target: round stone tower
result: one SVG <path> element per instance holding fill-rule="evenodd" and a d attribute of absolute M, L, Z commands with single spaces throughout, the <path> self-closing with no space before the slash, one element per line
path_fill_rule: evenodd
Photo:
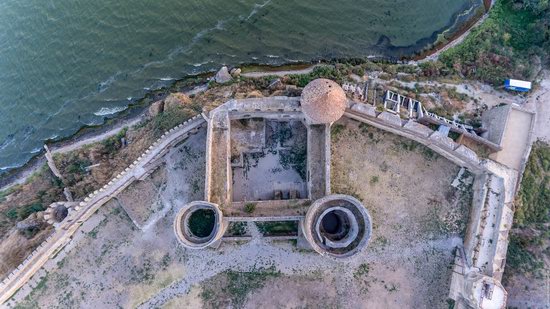
<path fill-rule="evenodd" d="M 329 124 L 341 118 L 345 111 L 347 103 L 347 98 L 343 89 L 336 82 L 326 79 L 315 79 L 305 86 L 302 92 L 301 99 L 302 112 L 304 113 L 306 120 L 309 124 Z"/>
<path fill-rule="evenodd" d="M 308 210 L 302 226 L 305 237 L 314 250 L 321 254 L 339 258 L 349 257 L 359 252 L 366 247 L 370 238 L 372 230 L 371 218 L 366 209 L 359 200 L 347 195 L 329 195 L 314 202 Z"/>
<path fill-rule="evenodd" d="M 174 225 L 175 234 L 180 243 L 184 246 L 191 249 L 202 249 L 215 244 L 222 238 L 226 227 L 223 221 L 223 215 L 217 204 L 202 201 L 197 201 L 185 205 L 178 213 L 175 218 Z"/>
<path fill-rule="evenodd" d="M 53 225 L 57 228 L 68 216 L 72 209 L 71 208 L 74 203 L 66 202 L 55 202 L 51 204 L 47 208 L 44 213 L 44 218 L 49 224 Z"/>

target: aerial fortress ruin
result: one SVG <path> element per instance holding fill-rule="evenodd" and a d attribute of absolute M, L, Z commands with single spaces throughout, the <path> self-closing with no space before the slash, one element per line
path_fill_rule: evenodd
<path fill-rule="evenodd" d="M 426 111 L 420 102 L 390 91 L 385 92 L 382 104 L 377 104 L 375 95 L 368 85 L 339 84 L 325 79 L 318 79 L 308 83 L 300 97 L 274 97 L 231 100 L 209 112 L 204 112 L 169 131 L 121 174 L 81 202 L 68 201 L 53 204 L 47 212 L 47 218 L 57 231 L 0 284 L 0 304 L 4 302 L 34 275 L 39 275 L 42 266 L 68 244 L 78 227 L 102 205 L 123 191 L 133 182 L 147 177 L 162 164 L 162 159 L 172 147 L 201 130 L 206 130 L 206 164 L 204 200 L 182 205 L 174 217 L 173 226 L 175 236 L 183 247 L 199 250 L 218 247 L 225 241 L 232 241 L 225 235 L 229 225 L 236 222 L 296 222 L 298 229 L 295 242 L 299 248 L 315 251 L 327 258 L 347 259 L 361 252 L 368 253 L 368 244 L 373 232 L 369 207 L 353 196 L 331 190 L 331 125 L 342 117 L 348 118 L 409 139 L 426 146 L 474 175 L 470 215 L 463 243 L 456 251 L 449 297 L 456 301 L 456 308 L 505 308 L 507 294 L 500 282 L 505 266 L 509 230 L 512 226 L 513 212 L 512 202 L 529 152 L 523 149 L 510 153 L 508 148 L 510 129 L 521 138 L 529 138 L 531 127 L 526 132 L 514 130 L 513 117 L 518 115 L 532 122 L 532 115 L 513 105 L 496 107 L 484 114 L 484 126 L 479 130 Z M 473 149 L 480 144 L 492 152 L 488 159 L 480 158 Z M 449 136 L 450 131 L 460 135 L 456 141 Z"/>

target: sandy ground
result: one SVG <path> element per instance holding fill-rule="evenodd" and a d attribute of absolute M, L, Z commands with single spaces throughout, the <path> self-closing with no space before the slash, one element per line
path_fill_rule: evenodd
<path fill-rule="evenodd" d="M 533 114 L 520 110 L 512 109 L 510 113 L 508 121 L 502 140 L 502 150 L 491 155 L 490 158 L 509 167 L 518 171 L 522 168 L 522 162 L 531 143 L 530 142 L 529 137 L 532 121 L 534 120 Z"/>
<path fill-rule="evenodd" d="M 317 307 L 366 308 L 447 308 L 446 300 L 450 281 L 450 268 L 454 247 L 462 242 L 460 237 L 467 217 L 464 201 L 469 202 L 470 192 L 453 189 L 450 184 L 457 174 L 458 167 L 413 143 L 393 135 L 358 126 L 354 121 L 336 137 L 333 146 L 333 187 L 335 192 L 355 194 L 362 199 L 370 212 L 374 223 L 373 238 L 365 251 L 348 260 L 340 261 L 297 249 L 291 242 L 270 241 L 251 231 L 252 241 L 244 243 L 225 243 L 217 250 L 188 251 L 179 245 L 173 233 L 172 223 L 177 210 L 186 202 L 203 197 L 203 183 L 198 187 L 193 183 L 204 178 L 204 159 L 197 158 L 204 149 L 200 136 L 181 145 L 168 156 L 165 168 L 168 181 L 160 196 L 167 210 L 147 228 L 138 230 L 120 205 L 113 201 L 103 207 L 83 227 L 69 247 L 52 261 L 45 279 L 28 295 L 16 295 L 21 308 L 64 308 L 68 307 L 95 308 L 211 307 L 212 298 L 206 302 L 202 291 L 227 270 L 249 271 L 264 267 L 273 267 L 281 272 L 281 276 L 268 279 L 248 292 L 244 308 Z M 226 294 L 219 297 L 233 297 Z"/>

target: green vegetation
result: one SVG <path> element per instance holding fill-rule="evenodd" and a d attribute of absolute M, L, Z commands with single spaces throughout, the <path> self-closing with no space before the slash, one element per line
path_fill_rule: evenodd
<path fill-rule="evenodd" d="M 179 106 L 165 111 L 157 115 L 152 121 L 152 127 L 155 137 L 159 137 L 165 132 L 173 128 L 182 123 L 196 114 L 198 112 L 191 109 L 180 107 Z"/>
<path fill-rule="evenodd" d="M 333 80 L 338 82 L 342 82 L 345 78 L 347 74 L 338 69 L 338 67 L 328 66 L 319 66 L 314 69 L 311 73 L 307 74 L 293 75 L 289 75 L 290 79 L 289 83 L 295 85 L 299 87 L 304 87 L 311 81 L 318 78 L 325 78 Z M 350 67 L 346 65 L 342 65 L 340 66 Z"/>
<path fill-rule="evenodd" d="M 497 85 L 502 83 L 506 78 L 512 77 L 523 79 L 530 79 L 535 68 L 534 56 L 546 57 L 550 49 L 550 6 L 548 0 L 499 0 L 492 8 L 487 19 L 478 27 L 472 30 L 471 34 L 460 44 L 442 53 L 440 57 L 440 62 L 422 64 L 421 68 L 425 76 L 457 74 Z"/>
<path fill-rule="evenodd" d="M 353 274 L 354 278 L 357 282 L 360 290 L 364 293 L 368 291 L 371 285 L 371 279 L 373 278 L 369 278 L 370 264 L 368 263 L 362 263 L 364 264 L 360 264 Z"/>
<path fill-rule="evenodd" d="M 227 234 L 230 236 L 242 236 L 246 235 L 247 223 L 248 222 L 230 222 L 228 227 L 227 230 Z"/>
<path fill-rule="evenodd" d="M 337 136 L 341 133 L 342 133 L 345 128 L 345 126 L 341 124 L 334 124 L 331 128 L 331 136 L 333 139 L 338 137 Z"/>
<path fill-rule="evenodd" d="M 262 288 L 267 280 L 278 277 L 282 274 L 273 266 L 268 268 L 261 268 L 255 269 L 249 272 L 239 272 L 231 270 L 227 271 L 222 274 L 223 278 L 216 279 L 216 283 L 224 282 L 225 286 L 219 288 L 214 285 L 216 284 L 204 284 L 201 296 L 205 304 L 210 305 L 207 307 L 217 308 L 224 307 L 239 308 L 243 307 L 247 296 L 252 291 Z M 224 298 L 230 298 L 227 300 L 230 304 L 224 304 Z"/>
<path fill-rule="evenodd" d="M 520 190 L 515 203 L 516 209 L 514 217 L 514 228 L 510 234 L 510 242 L 508 247 L 507 260 L 507 268 L 515 272 L 541 274 L 538 272 L 544 269 L 544 259 L 550 252 L 549 242 L 550 234 L 547 225 L 550 221 L 550 145 L 540 142 L 536 142 L 533 146 L 529 159 L 526 166 Z"/>
<path fill-rule="evenodd" d="M 531 240 L 526 237 L 522 237 L 517 235 L 511 234 L 508 249 L 506 262 L 508 268 L 525 273 L 534 271 L 538 269 L 542 269 L 544 265 L 542 261 L 537 259 L 534 254 L 529 251 L 528 248 Z"/>
<path fill-rule="evenodd" d="M 365 59 L 339 59 L 330 61 L 325 65 L 315 67 L 312 72 L 305 74 L 299 74 L 289 75 L 289 79 L 285 83 L 300 87 L 304 87 L 311 81 L 318 78 L 324 78 L 333 80 L 340 84 L 345 81 L 350 74 L 355 74 L 361 76 L 368 70 L 372 71 L 393 70 L 394 76 L 398 71 L 407 72 L 411 72 L 416 70 L 414 66 L 400 65 L 388 65 L 387 63 L 381 62 L 374 63 Z"/>
<path fill-rule="evenodd" d="M 0 203 L 5 201 L 7 196 L 13 193 L 17 189 L 21 187 L 17 185 L 12 187 L 11 187 L 7 189 L 0 191 Z"/>
<path fill-rule="evenodd" d="M 532 224 L 541 224 L 550 222 L 550 154 L 550 146 L 541 142 L 537 142 L 533 146 L 530 157 L 527 163 L 521 185 L 521 189 L 516 202 L 515 225 L 522 226 Z"/>
<path fill-rule="evenodd" d="M 298 231 L 298 221 L 274 221 L 272 222 L 259 222 L 255 223 L 262 234 L 266 236 L 277 236 L 296 235 Z"/>
<path fill-rule="evenodd" d="M 191 214 L 189 218 L 188 226 L 191 233 L 198 237 L 206 237 L 210 235 L 214 228 L 215 220 L 215 214 L 213 210 L 209 209 L 200 209 Z"/>
<path fill-rule="evenodd" d="M 128 130 L 128 129 L 129 128 L 125 127 L 115 135 L 106 139 L 101 142 L 107 152 L 111 152 L 115 151 L 121 147 L 122 146 L 121 139 L 125 137 Z"/>
<path fill-rule="evenodd" d="M 92 164 L 89 160 L 85 159 L 78 158 L 77 156 L 74 156 L 74 159 L 70 161 L 72 162 L 67 166 L 67 172 L 71 174 L 78 174 L 82 175 L 86 173 L 87 172 L 86 168 Z M 106 143 L 107 142 L 113 139 L 112 138 L 105 140 L 103 143 L 104 145 L 108 144 L 110 148 L 111 147 L 115 147 L 114 144 Z M 120 146 L 116 146 L 117 148 Z"/>
<path fill-rule="evenodd" d="M 307 168 L 307 147 L 302 145 L 294 147 L 288 151 L 280 151 L 280 159 L 279 159 L 281 166 L 285 169 L 292 167 L 300 176 L 304 181 L 306 180 Z"/>
<path fill-rule="evenodd" d="M 379 182 L 379 176 L 378 176 L 374 175 L 376 176 L 371 176 L 369 183 L 372 185 L 374 185 Z"/>
<path fill-rule="evenodd" d="M 246 203 L 244 207 L 244 211 L 249 214 L 254 212 L 256 208 L 256 203 Z"/>
<path fill-rule="evenodd" d="M 5 215 L 8 219 L 13 220 L 20 221 L 25 219 L 33 213 L 43 211 L 46 209 L 41 202 L 35 202 L 30 204 L 29 204 L 18 207 L 14 207 L 9 209 L 5 212 Z"/>
<path fill-rule="evenodd" d="M 357 278 L 363 277 L 368 275 L 370 270 L 370 265 L 367 263 L 362 263 L 364 264 L 360 264 L 354 273 L 354 277 Z"/>
<path fill-rule="evenodd" d="M 155 271 L 156 271 L 153 266 L 153 263 L 148 259 L 146 259 L 141 267 L 134 267 L 130 269 L 130 282 L 135 283 L 142 283 L 146 282 L 150 283 L 154 280 L 155 276 Z"/>

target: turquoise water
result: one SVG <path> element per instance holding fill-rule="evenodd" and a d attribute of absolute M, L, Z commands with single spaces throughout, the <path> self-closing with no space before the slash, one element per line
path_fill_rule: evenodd
<path fill-rule="evenodd" d="M 25 164 L 34 154 L 40 151 L 44 140 L 61 138 L 72 135 L 82 126 L 99 124 L 123 110 L 134 100 L 141 97 L 150 89 L 158 88 L 184 76 L 217 69 L 222 64 L 256 63 L 279 64 L 323 58 L 376 55 L 393 56 L 421 49 L 435 33 L 449 26 L 462 13 L 480 5 L 481 0 L 303 0 L 299 1 L 285 0 L 175 0 L 155 1 L 135 0 L 125 1 L 103 0 L 0 0 L 0 171 Z M 376 44 L 388 40 L 395 48 Z"/>

